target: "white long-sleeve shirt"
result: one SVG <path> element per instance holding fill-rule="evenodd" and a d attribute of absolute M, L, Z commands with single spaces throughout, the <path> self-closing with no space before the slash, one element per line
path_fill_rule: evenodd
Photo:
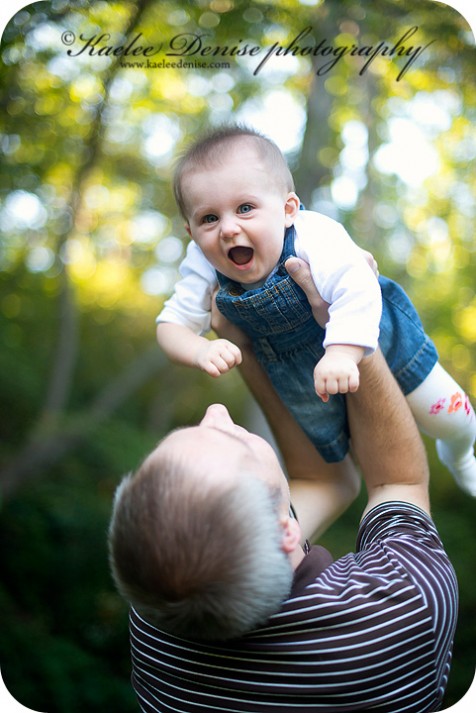
<path fill-rule="evenodd" d="M 382 305 L 380 288 L 378 281 L 362 253 L 341 224 L 320 213 L 300 210 L 295 220 L 295 254 L 309 264 L 314 283 L 321 296 L 330 306 L 324 347 L 334 344 L 344 344 L 362 346 L 368 355 L 377 348 Z M 191 241 L 180 267 L 181 278 L 177 283 L 173 294 L 165 303 L 156 322 L 169 322 L 187 327 L 197 334 L 207 333 L 211 327 L 211 299 L 218 283 L 215 270 L 195 243 Z"/>

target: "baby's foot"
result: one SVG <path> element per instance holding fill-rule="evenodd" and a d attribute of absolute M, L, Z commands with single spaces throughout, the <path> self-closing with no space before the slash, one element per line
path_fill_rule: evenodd
<path fill-rule="evenodd" d="M 472 450 L 468 452 L 463 456 L 458 457 L 455 461 L 450 450 L 443 440 L 436 440 L 436 447 L 439 458 L 452 474 L 456 482 L 460 488 L 471 496 L 476 497 L 476 459 Z"/>

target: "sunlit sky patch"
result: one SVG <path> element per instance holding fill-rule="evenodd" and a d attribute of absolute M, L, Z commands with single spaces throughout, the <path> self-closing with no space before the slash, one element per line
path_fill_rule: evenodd
<path fill-rule="evenodd" d="M 179 133 L 176 124 L 163 115 L 156 114 L 145 121 L 142 128 L 144 133 L 143 146 L 143 151 L 150 161 L 157 165 L 163 165 L 166 159 L 171 158 Z"/>
<path fill-rule="evenodd" d="M 167 219 L 159 212 L 153 210 L 143 211 L 134 216 L 130 223 L 132 241 L 140 243 L 153 243 L 157 241 L 164 232 L 168 224 Z"/>
<path fill-rule="evenodd" d="M 381 173 L 390 174 L 396 174 L 406 185 L 417 187 L 425 180 L 436 173 L 439 168 L 439 161 L 438 154 L 425 133 L 418 125 L 405 118 L 392 118 L 388 122 L 389 141 L 378 148 L 373 158 L 374 164 Z"/>
<path fill-rule="evenodd" d="M 22 190 L 17 190 L 10 193 L 7 197 L 2 211 L 0 215 L 0 226 L 3 231 L 33 229 L 39 229 L 43 227 L 47 218 L 47 212 L 39 198 L 35 194 Z"/>
<path fill-rule="evenodd" d="M 285 154 L 298 149 L 301 143 L 305 122 L 305 110 L 298 101 L 296 101 L 290 93 L 283 89 L 277 89 L 268 92 L 260 99 L 254 99 L 246 102 L 236 115 L 237 120 L 247 123 L 262 132 L 274 141 Z"/>
<path fill-rule="evenodd" d="M 141 287 L 146 294 L 153 295 L 165 295 L 170 294 L 177 279 L 177 273 L 175 269 L 171 267 L 161 265 L 147 270 L 141 277 Z"/>

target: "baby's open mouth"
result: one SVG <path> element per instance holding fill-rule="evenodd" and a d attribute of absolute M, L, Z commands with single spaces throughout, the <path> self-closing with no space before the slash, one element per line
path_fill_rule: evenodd
<path fill-rule="evenodd" d="M 252 259 L 254 250 L 250 247 L 240 246 L 236 246 L 229 249 L 228 256 L 231 261 L 237 265 L 245 265 Z"/>

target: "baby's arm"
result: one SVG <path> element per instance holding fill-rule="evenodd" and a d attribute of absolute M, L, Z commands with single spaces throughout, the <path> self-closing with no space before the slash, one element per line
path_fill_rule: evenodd
<path fill-rule="evenodd" d="M 157 326 L 157 340 L 164 353 L 174 362 L 186 366 L 197 367 L 213 377 L 218 377 L 241 363 L 242 357 L 240 349 L 233 343 L 225 339 L 210 340 L 195 333 L 187 327 L 173 323 L 161 322 Z"/>
<path fill-rule="evenodd" d="M 326 403 L 329 399 L 329 394 L 346 393 L 358 391 L 359 383 L 359 372 L 358 365 L 363 357 L 365 351 L 363 347 L 351 345 L 336 345 L 328 345 L 324 355 L 317 364 L 314 371 L 314 384 L 317 395 Z"/>
<path fill-rule="evenodd" d="M 196 244 L 192 242 L 188 246 L 186 256 L 180 266 L 181 280 L 177 283 L 173 294 L 166 302 L 157 320 L 157 341 L 164 352 L 174 362 L 182 365 L 199 368 L 215 378 L 225 373 L 235 366 L 241 363 L 241 352 L 236 345 L 225 339 L 209 340 L 201 335 L 210 331 L 211 309 L 211 296 L 217 285 L 215 271 Z"/>
<path fill-rule="evenodd" d="M 310 277 L 324 301 L 328 303 L 328 317 L 326 323 L 321 325 L 325 330 L 324 348 L 326 353 L 315 368 L 314 377 L 315 390 L 323 401 L 329 401 L 329 394 L 356 392 L 359 385 L 359 373 L 358 366 L 363 356 L 371 354 L 377 348 L 381 313 L 381 292 L 376 276 L 372 274 L 375 269 L 373 260 L 364 259 L 361 251 L 341 225 L 321 214 L 301 210 L 295 221 L 296 233 L 295 248 L 297 257 L 303 259 L 310 267 Z"/>
<path fill-rule="evenodd" d="M 315 391 L 324 402 L 329 401 L 329 394 L 354 392 L 358 389 L 360 379 L 358 366 L 365 353 L 365 348 L 359 345 L 341 344 L 327 344 L 324 355 L 315 367 L 314 374 Z M 301 286 L 305 285 L 310 295 L 316 288 L 309 266 L 305 266 L 304 270 L 298 277 L 298 272 L 307 261 L 292 257 L 286 263 L 287 270 L 298 282 Z M 324 330 L 329 324 L 329 309 L 330 305 L 321 299 L 318 309 L 313 308 L 313 313 L 316 320 Z M 378 278 L 378 266 L 371 253 L 357 248 L 374 274 Z"/>

